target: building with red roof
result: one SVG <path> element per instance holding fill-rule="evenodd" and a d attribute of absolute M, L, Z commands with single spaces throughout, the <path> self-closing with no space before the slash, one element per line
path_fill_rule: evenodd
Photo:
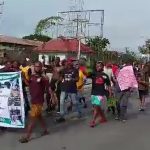
<path fill-rule="evenodd" d="M 52 58 L 50 57 L 60 57 L 61 61 L 63 59 L 65 59 L 69 57 L 73 57 L 77 58 L 77 56 L 79 48 L 79 40 L 75 39 L 67 39 L 63 37 L 59 37 L 61 38 L 51 40 L 45 43 L 44 43 L 38 47 L 34 49 L 35 51 L 39 53 L 39 59 L 40 61 L 43 57 L 44 56 L 47 62 L 48 61 L 50 61 L 48 60 Z M 81 57 L 87 57 L 92 54 L 95 52 L 90 48 L 90 47 L 85 44 L 84 45 L 81 41 L 80 47 Z"/>

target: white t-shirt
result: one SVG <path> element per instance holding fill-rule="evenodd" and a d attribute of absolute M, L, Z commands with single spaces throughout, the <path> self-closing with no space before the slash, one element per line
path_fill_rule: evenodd
<path fill-rule="evenodd" d="M 5 67 L 4 65 L 0 65 L 0 69 L 1 69 Z"/>
<path fill-rule="evenodd" d="M 104 73 L 107 74 L 111 82 L 112 76 L 113 78 L 113 73 L 111 68 L 108 68 L 104 67 Z"/>

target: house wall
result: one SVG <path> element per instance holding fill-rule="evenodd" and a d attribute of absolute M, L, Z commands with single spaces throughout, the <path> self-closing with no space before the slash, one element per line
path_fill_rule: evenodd
<path fill-rule="evenodd" d="M 73 53 L 39 53 L 39 61 L 43 62 L 43 55 L 45 58 L 45 64 L 48 65 L 51 60 L 55 57 L 60 57 L 60 60 L 63 60 L 69 58 L 67 57 L 72 57 L 76 58 L 77 56 L 77 54 Z M 81 54 L 81 57 L 87 58 L 87 55 L 85 54 Z"/>
<path fill-rule="evenodd" d="M 0 50 L 23 50 L 30 49 L 30 50 L 34 48 L 35 46 L 22 45 L 9 43 L 0 43 Z"/>
<path fill-rule="evenodd" d="M 35 49 L 35 46 L 21 45 L 17 44 L 5 43 L 0 43 L 0 52 L 4 52 L 8 58 L 12 60 L 16 60 L 20 62 L 21 62 L 27 57 L 31 58 L 33 60 L 37 60 L 37 55 L 36 53 L 36 57 L 33 51 L 32 50 L 34 47 Z"/>

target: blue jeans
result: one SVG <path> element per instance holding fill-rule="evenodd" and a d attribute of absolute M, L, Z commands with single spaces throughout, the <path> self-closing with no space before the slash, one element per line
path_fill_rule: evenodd
<path fill-rule="evenodd" d="M 65 101 L 66 97 L 69 97 L 70 98 L 72 102 L 74 107 L 75 107 L 75 111 L 78 112 L 79 115 L 81 115 L 80 105 L 78 95 L 77 97 L 77 93 L 73 93 L 61 92 L 60 99 L 60 114 L 63 118 L 65 114 Z"/>

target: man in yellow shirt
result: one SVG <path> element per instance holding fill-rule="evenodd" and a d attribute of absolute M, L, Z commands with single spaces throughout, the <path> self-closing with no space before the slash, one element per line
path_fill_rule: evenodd
<path fill-rule="evenodd" d="M 77 86 L 79 100 L 82 104 L 82 100 L 84 104 L 84 108 L 87 108 L 87 106 L 84 95 L 84 87 L 86 79 L 86 77 L 83 72 L 80 68 L 78 63 L 77 62 L 75 66 L 78 70 L 79 68 L 79 79 L 77 83 L 76 82 Z"/>
<path fill-rule="evenodd" d="M 30 66 L 29 66 L 27 61 L 25 59 L 23 63 L 20 67 L 20 69 L 22 73 L 22 78 L 23 76 L 22 80 L 23 79 L 22 83 L 23 89 L 23 93 L 25 104 L 25 115 L 28 115 L 28 111 L 30 110 L 30 106 L 28 98 L 27 90 L 28 84 L 27 82 L 29 81 L 31 73 L 31 69 Z"/>

